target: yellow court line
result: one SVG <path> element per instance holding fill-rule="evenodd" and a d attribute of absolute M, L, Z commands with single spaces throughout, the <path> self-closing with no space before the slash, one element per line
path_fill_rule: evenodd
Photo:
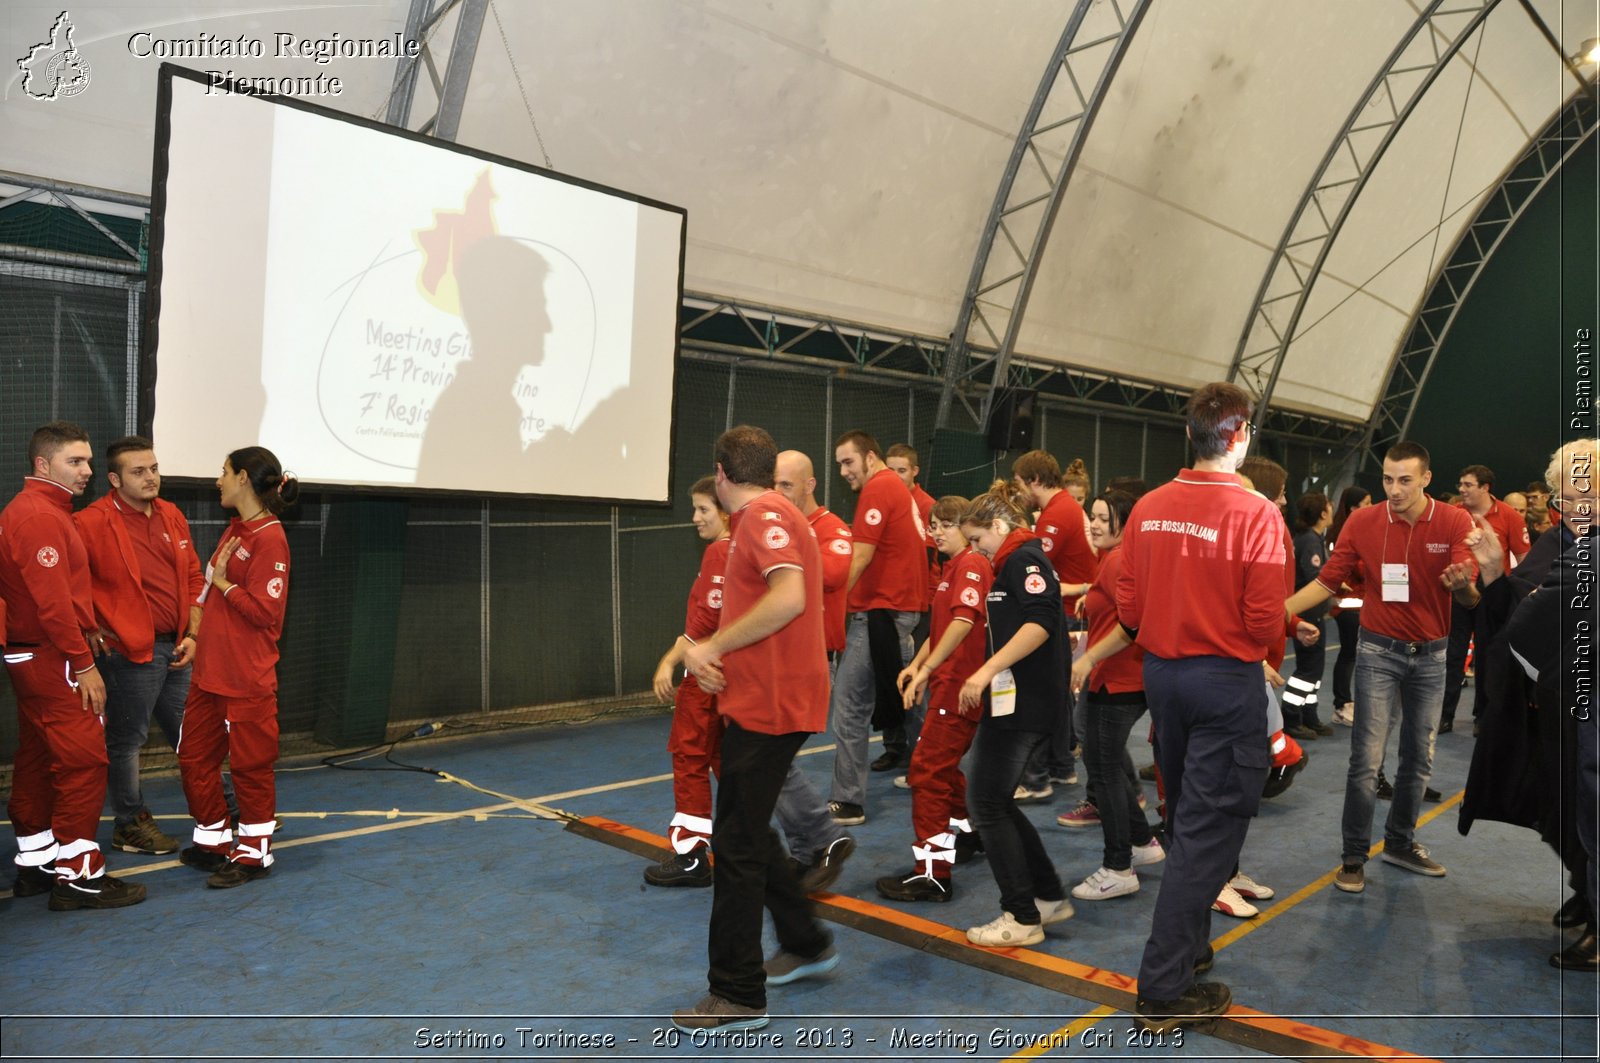
<path fill-rule="evenodd" d="M 1332 884 L 1340 869 L 1336 867 L 1233 930 L 1212 940 L 1211 945 L 1215 952 L 1219 952 L 1246 936 L 1255 932 L 1308 898 Z M 1058 1030 L 1043 1041 L 1039 1047 L 1026 1050 L 1008 1059 L 1019 1060 L 1035 1058 L 1052 1050 L 1055 1045 L 1066 1046 L 1074 1038 L 1103 1018 L 1117 1013 L 1116 1009 L 1101 1007 Z M 1421 828 L 1460 803 L 1465 796 L 1462 789 L 1419 818 L 1416 827 Z M 1378 842 L 1369 849 L 1369 857 L 1376 857 L 1384 849 L 1384 842 Z"/>

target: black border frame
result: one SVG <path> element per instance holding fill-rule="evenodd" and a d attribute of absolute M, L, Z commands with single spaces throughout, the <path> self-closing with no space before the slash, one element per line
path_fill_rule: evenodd
<path fill-rule="evenodd" d="M 220 84 L 221 93 L 243 96 L 321 116 L 561 182 L 681 216 L 676 303 L 672 309 L 673 337 L 669 422 L 667 494 L 664 500 L 513 492 L 464 491 L 410 486 L 367 485 L 339 482 L 303 481 L 303 489 L 328 494 L 376 495 L 458 500 L 493 498 L 594 504 L 670 507 L 676 494 L 675 471 L 682 330 L 678 327 L 684 296 L 688 220 L 685 208 L 483 150 L 462 145 L 306 101 L 299 97 L 239 90 L 231 77 Z M 172 79 L 181 78 L 210 87 L 216 83 L 206 73 L 163 61 L 159 68 L 154 136 L 148 254 L 141 343 L 138 362 L 137 423 L 141 435 L 152 436 L 158 368 L 159 325 L 171 120 Z M 169 479 L 179 485 L 204 485 L 205 479 L 174 476 Z M 227 453 L 227 447 L 219 444 L 219 453 Z"/>

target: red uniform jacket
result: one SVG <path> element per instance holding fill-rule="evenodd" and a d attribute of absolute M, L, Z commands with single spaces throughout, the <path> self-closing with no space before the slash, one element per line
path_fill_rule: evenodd
<path fill-rule="evenodd" d="M 1035 529 L 1045 553 L 1055 567 L 1061 582 L 1072 584 L 1093 583 L 1097 568 L 1097 560 L 1087 537 L 1085 515 L 1082 507 L 1067 490 L 1059 490 L 1046 504 L 1040 513 Z M 1062 597 L 1064 613 L 1073 616 L 1078 596 Z"/>
<path fill-rule="evenodd" d="M 845 621 L 847 610 L 846 598 L 848 579 L 853 553 L 852 532 L 842 519 L 823 506 L 809 513 L 808 519 L 820 549 L 823 574 L 825 640 L 828 651 L 842 652 L 846 640 Z"/>
<path fill-rule="evenodd" d="M 53 480 L 29 476 L 18 495 L 0 513 L 0 596 L 8 604 L 6 643 L 13 645 L 51 645 L 68 659 L 75 672 L 88 671 L 95 663 L 84 633 L 95 630 L 91 577 L 86 550 L 71 517 L 73 493 Z"/>
<path fill-rule="evenodd" d="M 235 585 L 224 595 L 209 583 L 210 563 L 207 567 L 207 583 L 201 595 L 204 611 L 192 683 L 204 691 L 228 697 L 257 697 L 277 691 L 276 663 L 288 593 L 289 549 L 281 522 L 273 516 L 247 524 L 236 517 L 230 522 L 218 545 L 237 535 L 243 541 L 227 564 L 227 579 Z"/>
<path fill-rule="evenodd" d="M 988 594 L 993 582 L 993 569 L 986 558 L 969 548 L 958 553 L 944 565 L 943 575 L 932 604 L 929 641 L 930 651 L 939 644 L 950 624 L 958 620 L 966 620 L 972 628 L 950 656 L 931 674 L 928 688 L 929 704 L 932 709 L 957 710 L 960 688 L 989 656 L 988 641 L 985 632 Z"/>
<path fill-rule="evenodd" d="M 73 517 L 87 550 L 93 585 L 94 606 L 99 626 L 110 634 L 117 649 L 133 663 L 152 661 L 154 635 L 159 631 L 186 632 L 188 623 L 188 604 L 197 599 L 205 584 L 188 523 L 176 506 L 160 498 L 153 500 L 154 520 L 162 521 L 173 546 L 176 583 L 180 593 L 179 611 L 175 616 L 153 617 L 148 599 L 142 588 L 140 565 L 113 493 L 106 495 Z"/>

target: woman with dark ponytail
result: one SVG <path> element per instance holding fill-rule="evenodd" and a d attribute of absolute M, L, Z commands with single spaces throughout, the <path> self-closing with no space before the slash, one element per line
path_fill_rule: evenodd
<path fill-rule="evenodd" d="M 974 500 L 961 519 L 961 531 L 975 550 L 991 561 L 995 578 L 988 596 L 988 657 L 960 688 L 957 704 L 963 713 L 981 708 L 981 720 L 973 746 L 967 793 L 971 824 L 981 837 L 1000 892 L 1002 913 L 996 920 L 967 930 L 968 941 L 991 947 L 1014 947 L 1042 942 L 1044 925 L 1071 917 L 1073 909 L 1035 827 L 1015 803 L 1015 792 L 1031 754 L 1050 738 L 1065 704 L 1069 660 L 1058 575 L 1037 537 L 1028 527 L 1027 507 L 1032 497 L 1016 480 L 997 480 L 988 492 Z"/>
<path fill-rule="evenodd" d="M 209 872 L 208 887 L 231 888 L 271 873 L 271 838 L 276 821 L 274 767 L 278 752 L 277 687 L 276 668 L 289 582 L 289 549 L 279 515 L 296 502 L 300 485 L 269 450 L 254 445 L 230 453 L 216 482 L 222 507 L 236 512 L 206 568 L 207 582 L 199 598 L 203 611 L 191 687 L 184 715 L 178 751 L 181 780 L 190 811 L 195 820 L 194 844 L 179 855 L 184 864 Z M 228 759 L 239 809 L 238 838 L 234 838 L 220 777 L 223 759 Z"/>

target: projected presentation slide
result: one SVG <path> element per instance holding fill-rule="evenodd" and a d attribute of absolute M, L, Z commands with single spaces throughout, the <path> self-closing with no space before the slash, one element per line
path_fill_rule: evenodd
<path fill-rule="evenodd" d="M 166 66 L 158 125 L 152 245 L 154 414 L 150 425 L 167 475 L 215 477 L 225 453 L 241 445 L 265 444 L 308 484 L 654 501 L 668 500 L 676 345 L 685 215 L 682 210 L 357 122 L 317 107 L 217 91 L 195 74 Z"/>

